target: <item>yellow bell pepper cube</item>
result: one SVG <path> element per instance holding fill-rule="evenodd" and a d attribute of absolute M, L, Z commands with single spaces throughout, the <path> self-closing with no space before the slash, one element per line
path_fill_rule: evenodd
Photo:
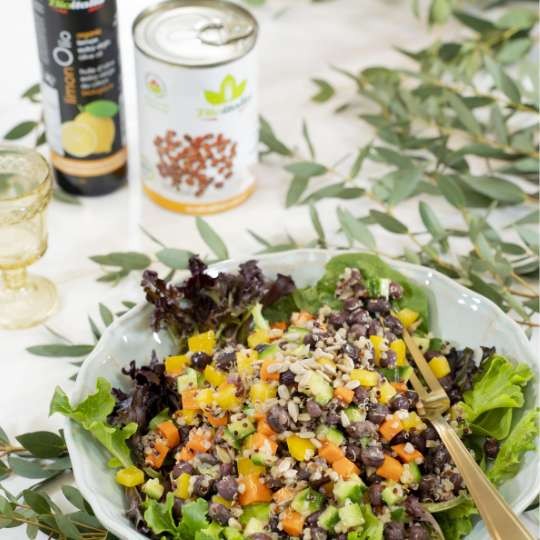
<path fill-rule="evenodd" d="M 250 400 L 255 403 L 262 403 L 269 399 L 274 398 L 277 394 L 277 390 L 276 386 L 264 382 L 260 382 L 252 385 L 250 389 Z"/>
<path fill-rule="evenodd" d="M 134 487 L 144 483 L 145 476 L 142 470 L 134 466 L 132 466 L 119 470 L 116 474 L 116 482 L 121 485 L 127 487 Z"/>
<path fill-rule="evenodd" d="M 298 437 L 300 436 L 291 436 L 286 439 L 288 448 L 291 456 L 298 461 L 306 461 L 310 459 L 314 456 L 315 450 L 315 446 L 311 443 L 309 439 Z"/>
<path fill-rule="evenodd" d="M 205 388 L 198 391 L 196 397 L 197 403 L 201 409 L 209 407 L 213 403 L 215 394 L 213 390 L 209 388 Z"/>
<path fill-rule="evenodd" d="M 409 431 L 413 429 L 417 431 L 421 431 L 426 429 L 426 425 L 418 415 L 416 412 L 410 412 L 406 418 L 401 419 L 401 424 L 404 430 Z"/>
<path fill-rule="evenodd" d="M 237 458 L 237 469 L 239 475 L 246 476 L 252 474 L 263 474 L 266 470 L 264 466 L 254 464 L 250 458 Z"/>
<path fill-rule="evenodd" d="M 225 506 L 230 508 L 232 506 L 233 502 L 226 499 L 218 495 L 214 495 L 212 498 L 212 502 L 224 505 Z"/>
<path fill-rule="evenodd" d="M 191 352 L 203 352 L 210 355 L 213 354 L 216 343 L 216 337 L 214 331 L 210 330 L 210 331 L 204 333 L 198 334 L 191 336 L 188 340 L 188 347 Z"/>
<path fill-rule="evenodd" d="M 253 362 L 257 361 L 258 355 L 257 351 L 253 350 L 243 350 L 237 352 L 236 356 L 238 372 L 245 375 L 251 375 L 253 372 Z"/>
<path fill-rule="evenodd" d="M 215 394 L 215 401 L 223 410 L 228 411 L 235 409 L 241 405 L 240 401 L 236 394 L 237 389 L 235 385 L 229 383 L 225 383 L 220 386 Z"/>
<path fill-rule="evenodd" d="M 389 403 L 392 398 L 397 392 L 397 391 L 389 382 L 385 382 L 380 386 L 379 391 L 379 399 L 380 403 L 385 404 Z"/>
<path fill-rule="evenodd" d="M 258 345 L 262 344 L 266 344 L 270 342 L 268 331 L 263 329 L 258 329 L 248 336 L 248 340 L 247 340 L 249 348 L 254 348 Z"/>
<path fill-rule="evenodd" d="M 377 385 L 380 377 L 378 372 L 374 371 L 370 371 L 365 369 L 353 369 L 349 375 L 350 379 L 354 381 L 358 381 L 362 386 L 368 387 L 372 387 Z"/>
<path fill-rule="evenodd" d="M 187 425 L 193 425 L 196 421 L 196 420 L 198 413 L 196 410 L 189 410 L 183 409 L 181 410 L 180 410 L 176 413 L 186 426 Z"/>
<path fill-rule="evenodd" d="M 375 362 L 378 364 L 379 363 L 382 351 L 382 347 L 385 341 L 383 337 L 377 335 L 373 335 L 369 337 L 373 347 L 373 349 Z"/>
<path fill-rule="evenodd" d="M 222 371 L 217 369 L 209 363 L 205 368 L 203 373 L 205 378 L 212 386 L 217 387 L 224 383 L 227 378 L 226 374 Z"/>
<path fill-rule="evenodd" d="M 429 361 L 429 365 L 431 369 L 435 376 L 439 379 L 444 377 L 450 373 L 451 369 L 449 364 L 447 360 L 444 356 L 436 356 Z"/>
<path fill-rule="evenodd" d="M 182 473 L 176 481 L 176 490 L 174 491 L 174 495 L 179 498 L 184 499 L 188 499 L 190 495 L 190 484 L 191 476 L 186 473 Z"/>
<path fill-rule="evenodd" d="M 409 328 L 417 321 L 419 317 L 419 313 L 412 310 L 408 308 L 403 308 L 405 309 L 400 310 L 396 315 L 405 328 Z"/>
<path fill-rule="evenodd" d="M 165 369 L 167 374 L 173 376 L 180 375 L 184 371 L 186 366 L 190 364 L 190 360 L 188 356 L 184 355 L 179 355 L 175 356 L 170 356 L 166 358 L 165 363 Z"/>
<path fill-rule="evenodd" d="M 401 339 L 395 339 L 390 345 L 390 349 L 395 352 L 396 356 L 396 366 L 404 366 L 409 365 L 406 356 L 406 347 L 405 342 Z"/>

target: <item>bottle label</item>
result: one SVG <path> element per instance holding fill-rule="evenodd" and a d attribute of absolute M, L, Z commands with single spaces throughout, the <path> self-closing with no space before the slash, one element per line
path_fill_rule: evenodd
<path fill-rule="evenodd" d="M 119 54 L 117 38 L 117 17 L 115 0 L 34 0 L 34 7 L 39 51 L 42 68 L 42 90 L 44 114 L 53 165 L 63 173 L 88 178 L 111 173 L 124 165 L 127 157 L 124 142 L 121 77 Z"/>

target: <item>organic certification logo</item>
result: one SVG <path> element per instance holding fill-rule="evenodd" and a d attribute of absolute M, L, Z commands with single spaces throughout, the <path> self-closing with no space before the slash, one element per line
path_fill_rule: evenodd
<path fill-rule="evenodd" d="M 207 102 L 212 105 L 224 105 L 240 98 L 245 92 L 247 81 L 245 80 L 238 84 L 234 76 L 227 74 L 221 83 L 220 88 L 218 92 L 208 90 L 204 91 L 204 95 Z"/>
<path fill-rule="evenodd" d="M 166 88 L 164 83 L 162 79 L 158 76 L 150 73 L 146 77 L 146 87 L 149 92 L 153 95 L 157 97 L 164 97 L 166 94 Z"/>

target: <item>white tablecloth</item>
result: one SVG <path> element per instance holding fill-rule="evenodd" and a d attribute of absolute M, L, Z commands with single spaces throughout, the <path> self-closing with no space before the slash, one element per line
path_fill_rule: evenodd
<path fill-rule="evenodd" d="M 329 65 L 338 65 L 353 70 L 373 64 L 406 65 L 409 61 L 394 50 L 391 45 L 414 49 L 430 43 L 441 30 L 431 32 L 411 15 L 409 0 L 342 0 L 313 4 L 305 0 L 268 0 L 267 5 L 256 10 L 262 29 L 259 47 L 261 70 L 260 84 L 261 110 L 284 140 L 299 146 L 304 145 L 300 134 L 302 117 L 307 119 L 320 162 L 330 164 L 369 141 L 373 133 L 363 124 L 348 115 L 335 116 L 332 111 L 340 101 L 318 106 L 309 100 L 315 89 L 309 79 L 318 76 L 333 80 L 345 99 L 354 93 L 353 85 L 330 70 Z M 132 299 L 136 275 L 111 293 L 111 286 L 95 282 L 101 271 L 87 257 L 114 251 L 137 250 L 155 252 L 156 248 L 140 231 L 140 224 L 168 245 L 186 248 L 203 254 L 209 252 L 198 236 L 193 217 L 170 213 L 154 205 L 140 193 L 137 156 L 137 128 L 131 22 L 140 10 L 152 3 L 148 0 L 119 0 L 123 68 L 125 81 L 130 159 L 130 185 L 112 195 L 95 199 L 85 199 L 80 207 L 53 202 L 50 209 L 50 249 L 34 270 L 52 279 L 58 286 L 61 302 L 60 310 L 47 324 L 77 343 L 92 342 L 86 314 L 96 315 L 98 302 L 104 301 L 116 309 L 120 298 Z M 59 384 L 69 391 L 72 383 L 68 380 L 75 370 L 68 359 L 38 358 L 25 352 L 26 346 L 55 341 L 43 326 L 28 330 L 13 332 L 0 331 L 0 425 L 11 435 L 42 429 L 55 429 L 61 419 L 48 417 L 48 406 L 54 387 Z M 306 207 L 283 208 L 289 178 L 278 166 L 258 166 L 258 190 L 249 201 L 237 209 L 207 219 L 228 243 L 232 257 L 256 252 L 258 246 L 245 230 L 250 228 L 273 241 L 283 240 L 288 231 L 300 242 L 314 238 Z M 2 89 L 0 97 L 0 134 L 19 121 L 38 117 L 38 108 L 19 100 L 19 94 L 39 78 L 31 0 L 18 0 L 5 6 L 0 22 Z M 336 230 L 335 201 L 324 201 L 318 208 L 328 231 Z M 386 244 L 385 251 L 393 251 L 401 239 L 378 230 L 378 239 Z M 401 216 L 413 227 L 419 225 L 415 202 Z M 368 200 L 345 203 L 356 215 L 367 211 Z M 22 530 L 0 531 L 1 538 L 26 538 Z M 443 31 L 455 35 L 456 28 L 449 26 Z M 363 175 L 366 179 L 375 170 L 368 168 Z M 511 209 L 505 219 L 513 217 Z"/>

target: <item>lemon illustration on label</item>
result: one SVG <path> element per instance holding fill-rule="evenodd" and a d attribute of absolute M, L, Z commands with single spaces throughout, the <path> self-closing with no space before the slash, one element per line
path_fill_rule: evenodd
<path fill-rule="evenodd" d="M 79 124 L 73 121 L 63 123 L 61 131 L 62 146 L 67 153 L 80 158 L 86 157 L 96 152 L 98 145 L 98 138 L 94 130 L 84 124 Z"/>
<path fill-rule="evenodd" d="M 116 136 L 116 127 L 113 117 L 118 114 L 119 108 L 115 102 L 104 100 L 96 100 L 79 109 L 82 111 L 71 121 L 62 125 L 62 146 L 67 153 L 79 158 L 87 157 L 93 154 L 111 153 Z"/>

